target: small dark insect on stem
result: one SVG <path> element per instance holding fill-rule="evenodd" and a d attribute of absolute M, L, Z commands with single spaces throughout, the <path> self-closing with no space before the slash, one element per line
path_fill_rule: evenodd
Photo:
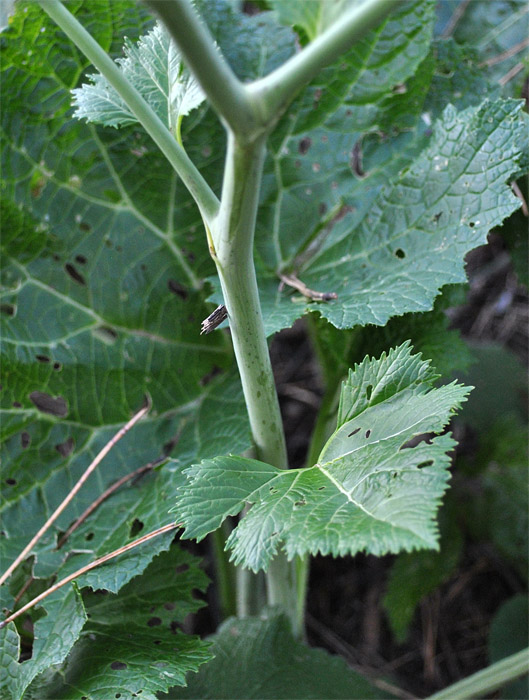
<path fill-rule="evenodd" d="M 284 283 L 297 290 L 307 298 L 317 301 L 330 301 L 338 298 L 337 294 L 333 292 L 318 292 L 307 287 L 303 282 L 293 275 L 285 275 L 279 272 L 279 276 L 281 280 L 281 287 Z"/>
<path fill-rule="evenodd" d="M 201 334 L 207 334 L 211 332 L 217 328 L 228 316 L 227 310 L 224 305 L 219 305 L 207 318 L 202 321 L 201 326 Z"/>

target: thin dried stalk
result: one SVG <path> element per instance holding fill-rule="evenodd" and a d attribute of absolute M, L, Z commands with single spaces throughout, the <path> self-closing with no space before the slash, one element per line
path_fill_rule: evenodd
<path fill-rule="evenodd" d="M 56 583 L 15 612 L 0 623 L 0 629 L 34 606 L 45 598 L 76 578 L 104 563 L 130 550 L 159 535 L 182 526 L 176 523 L 171 523 L 141 537 L 134 541 L 103 556 L 87 565 L 79 569 Z"/>
<path fill-rule="evenodd" d="M 18 565 L 22 562 L 42 536 L 68 505 L 83 485 L 91 474 L 112 448 L 150 409 L 150 403 L 138 411 L 116 434 L 103 448 L 98 454 L 62 502 L 56 509 L 41 528 L 8 568 L 0 577 L 0 585 L 6 581 Z"/>

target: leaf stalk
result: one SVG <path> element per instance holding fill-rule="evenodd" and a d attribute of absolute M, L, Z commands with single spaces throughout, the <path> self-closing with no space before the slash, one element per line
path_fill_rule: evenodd
<path fill-rule="evenodd" d="M 118 67 L 102 48 L 59 0 L 37 0 L 42 8 L 57 24 L 109 82 L 122 98 L 174 168 L 195 200 L 203 217 L 208 222 L 214 218 L 217 213 L 219 205 L 218 199 L 185 151 L 136 89 L 123 75 Z"/>

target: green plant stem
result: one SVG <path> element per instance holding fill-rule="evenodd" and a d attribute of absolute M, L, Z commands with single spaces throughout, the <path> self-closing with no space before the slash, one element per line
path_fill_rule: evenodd
<path fill-rule="evenodd" d="M 479 698 L 494 691 L 507 683 L 529 672 L 529 647 L 521 651 L 493 664 L 485 669 L 470 676 L 429 697 L 428 700 L 463 700 Z"/>
<path fill-rule="evenodd" d="M 176 42 L 187 64 L 202 87 L 213 107 L 234 133 L 241 135 L 246 131 L 253 133 L 254 114 L 246 89 L 233 72 L 218 49 L 205 24 L 198 16 L 189 0 L 145 0 L 146 4 L 157 13 Z"/>
<path fill-rule="evenodd" d="M 219 215 L 212 228 L 215 258 L 229 319 L 234 350 L 239 370 L 257 458 L 282 469 L 287 468 L 287 454 L 282 422 L 263 322 L 253 259 L 253 247 L 255 224 L 265 147 L 264 136 L 250 144 L 242 144 L 229 132 L 221 205 Z M 290 617 L 294 634 L 299 635 L 300 631 L 296 617 L 297 603 L 296 569 L 294 562 L 288 562 L 284 554 L 279 553 L 272 562 L 267 573 L 267 588 L 268 604 L 279 607 Z"/>
<path fill-rule="evenodd" d="M 253 144 L 241 146 L 229 132 L 221 205 L 218 216 L 211 229 L 217 266 L 230 324 L 233 346 L 240 373 L 257 458 L 282 469 L 287 467 L 286 449 L 282 423 L 264 328 L 253 259 L 253 247 L 255 223 L 265 146 L 263 138 Z"/>
<path fill-rule="evenodd" d="M 314 78 L 321 69 L 330 64 L 351 47 L 354 41 L 363 38 L 367 31 L 380 22 L 393 10 L 401 4 L 403 0 L 367 0 L 359 5 L 354 6 L 346 12 L 326 30 L 299 53 L 295 55 L 270 74 L 248 86 L 251 97 L 263 123 L 271 123 L 282 113 L 302 88 Z"/>
<path fill-rule="evenodd" d="M 206 221 L 210 222 L 217 214 L 219 203 L 216 196 L 183 149 L 179 146 L 174 137 L 135 88 L 123 75 L 115 63 L 59 0 L 38 0 L 41 6 L 109 82 L 123 99 L 172 165 L 192 195 Z"/>

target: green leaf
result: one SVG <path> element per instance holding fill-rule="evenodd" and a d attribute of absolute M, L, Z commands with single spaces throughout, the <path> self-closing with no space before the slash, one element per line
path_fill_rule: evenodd
<path fill-rule="evenodd" d="M 2 642 L 3 668 L 8 670 L 8 674 L 0 684 L 0 690 L 7 690 L 13 700 L 18 700 L 23 697 L 25 690 L 38 675 L 50 667 L 62 663 L 78 638 L 87 618 L 81 597 L 77 588 L 71 586 L 50 596 L 46 602 L 46 616 L 34 623 L 34 640 L 31 658 L 19 664 L 19 649 L 20 645 L 17 630 L 12 622 L 0 631 Z"/>
<path fill-rule="evenodd" d="M 116 59 L 124 76 L 140 93 L 167 127 L 174 133 L 181 118 L 200 105 L 204 101 L 205 96 L 195 78 L 188 72 L 174 43 L 161 23 L 157 23 L 155 27 L 139 40 L 137 47 L 129 40 L 125 40 L 124 51 L 126 58 Z M 137 119 L 116 91 L 101 74 L 90 75 L 91 84 L 86 84 L 72 91 L 74 96 L 75 116 L 88 121 L 114 127 L 137 123 Z"/>
<path fill-rule="evenodd" d="M 281 615 L 262 620 L 255 618 L 231 619 L 222 624 L 217 633 L 211 639 L 213 643 L 211 651 L 215 656 L 214 660 L 202 667 L 197 675 L 189 677 L 187 688 L 174 688 L 167 697 L 197 699 L 239 698 L 280 699 L 288 700 L 301 699 L 328 700 L 336 698 L 361 699 L 389 697 L 369 683 L 365 678 L 348 668 L 343 660 L 320 649 L 309 648 L 293 638 L 287 619 Z"/>
<path fill-rule="evenodd" d="M 312 41 L 334 23 L 339 20 L 344 11 L 356 5 L 361 4 L 361 0 L 311 0 L 307 2 L 292 2 L 288 0 L 269 0 L 268 5 L 276 12 L 279 22 L 287 26 L 293 26 L 303 31 L 309 41 Z"/>
<path fill-rule="evenodd" d="M 70 91 L 82 78 L 85 62 L 36 3 L 21 6 L 2 36 L 3 58 L 2 154 L 3 158 L 2 209 L 12 230 L 3 239 L 1 308 L 3 380 L 1 433 L 3 465 L 1 560 L 10 563 L 49 517 L 100 450 L 141 405 L 146 394 L 153 400 L 151 414 L 118 444 L 36 546 L 31 570 L 40 585 L 53 576 L 62 576 L 152 530 L 171 522 L 167 500 L 181 478 L 181 467 L 203 457 L 246 449 L 249 445 L 247 418 L 240 387 L 231 368 L 230 348 L 222 334 L 200 337 L 200 321 L 209 314 L 201 278 L 213 269 L 199 213 L 188 194 L 150 140 L 133 129 L 102 130 L 70 118 Z M 101 45 L 111 51 L 119 49 L 112 32 L 135 37 L 145 31 L 145 14 L 137 5 L 115 1 L 94 11 L 89 2 L 68 4 Z M 140 572 L 170 540 L 162 537 L 131 555 L 119 559 L 86 576 L 83 585 L 95 585 L 115 591 Z M 180 467 L 165 464 L 142 478 L 129 480 L 82 523 L 62 549 L 55 549 L 61 535 L 112 483 L 172 451 Z M 213 183 L 221 180 L 216 171 L 223 147 L 213 156 L 210 149 L 222 132 L 206 119 L 194 128 L 193 156 Z"/>
<path fill-rule="evenodd" d="M 44 697 L 99 700 L 106 700 L 118 693 L 128 693 L 127 697 L 141 692 L 143 697 L 154 700 L 160 691 L 166 691 L 174 685 L 184 685 L 186 674 L 212 658 L 208 643 L 177 631 L 177 626 L 187 614 L 195 612 L 205 603 L 193 596 L 193 590 L 205 590 L 208 580 L 192 555 L 175 547 L 155 558 L 144 574 L 125 586 L 118 595 L 95 593 L 85 596 L 89 620 L 84 630 L 82 639 L 76 644 L 61 672 L 38 689 Z"/>
<path fill-rule="evenodd" d="M 306 469 L 284 471 L 255 460 L 231 456 L 207 460 L 186 470 L 188 481 L 182 488 L 174 510 L 185 527 L 185 536 L 199 539 L 218 528 L 226 516 L 239 514 L 246 503 L 254 504 L 227 540 L 233 561 L 256 571 L 265 568 L 281 545 L 289 558 L 307 553 L 340 555 L 362 551 L 378 555 L 385 553 L 437 547 L 437 530 L 433 519 L 449 478 L 447 454 L 455 444 L 447 434 L 431 437 L 442 432 L 455 408 L 464 401 L 469 388 L 453 384 L 436 389 L 431 387 L 437 375 L 417 356 L 412 356 L 408 343 L 376 360 L 367 359 L 352 372 L 342 389 L 337 428 L 323 449 L 316 465 Z"/>

